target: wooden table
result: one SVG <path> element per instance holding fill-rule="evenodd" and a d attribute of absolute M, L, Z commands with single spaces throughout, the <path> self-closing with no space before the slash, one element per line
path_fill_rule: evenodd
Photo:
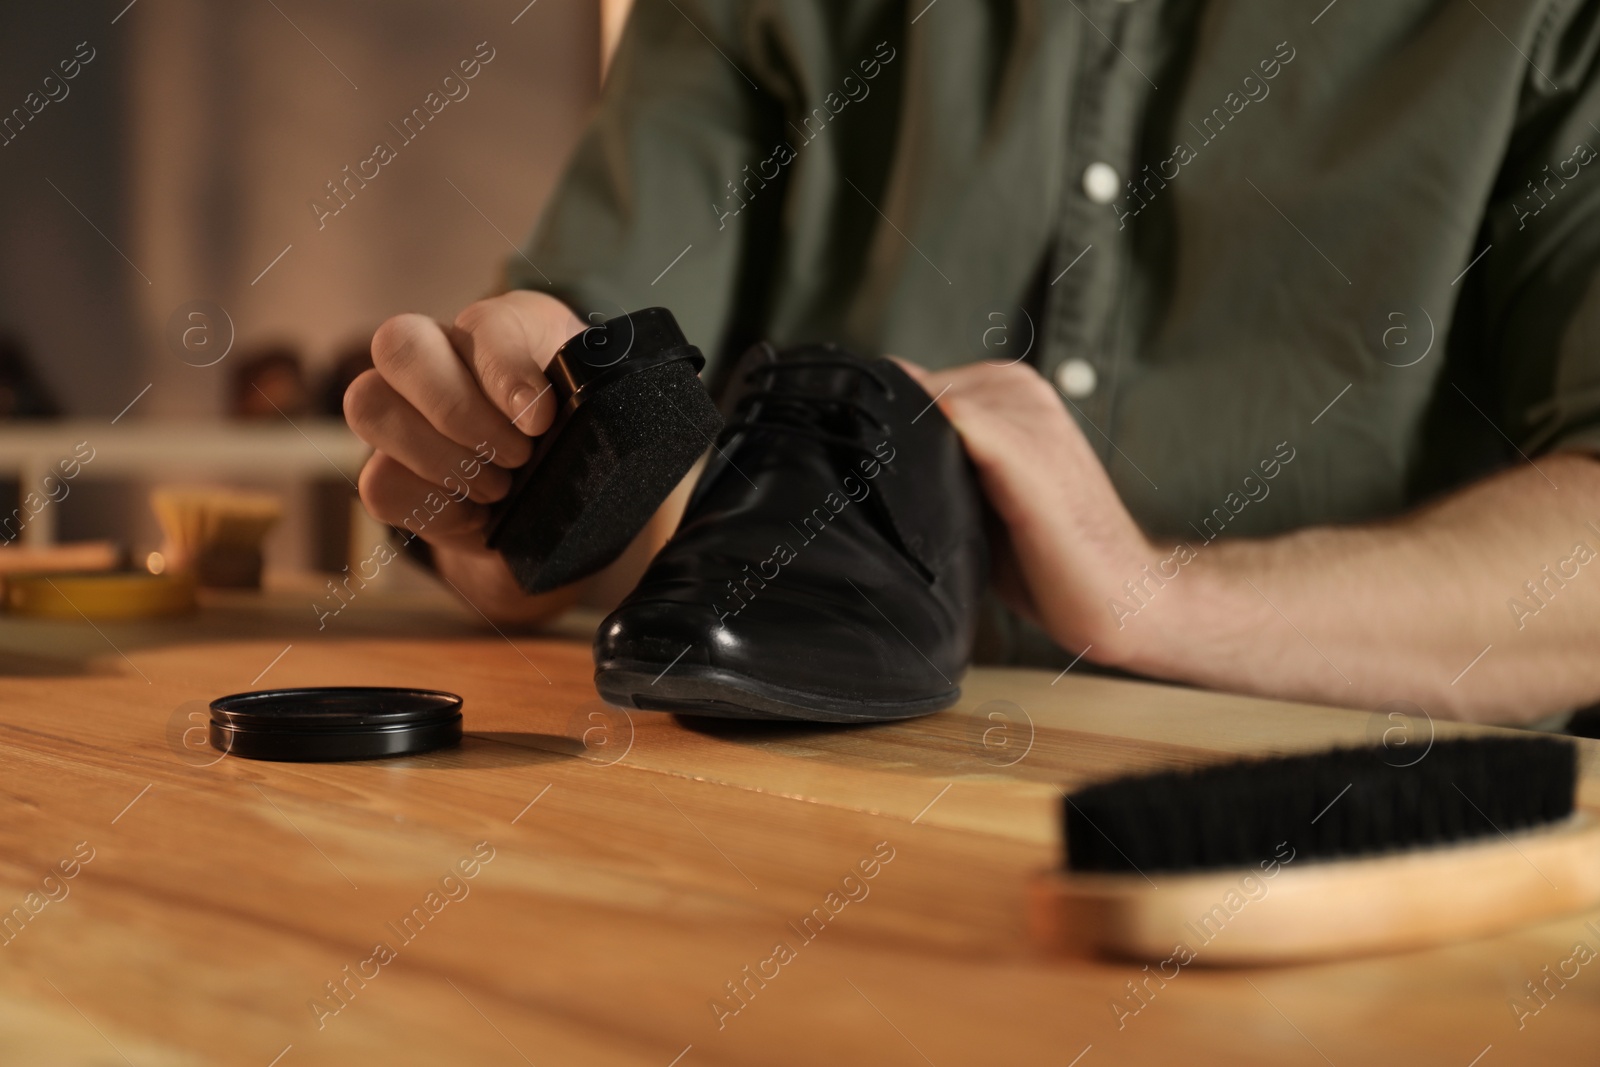
<path fill-rule="evenodd" d="M 1600 960 L 1588 964 L 1519 1029 L 1510 1004 L 1528 982 L 1600 938 L 1582 916 L 1486 941 L 1401 956 L 1317 966 L 1232 972 L 1187 968 L 1121 1026 L 1113 1009 L 1140 968 L 1122 962 L 1041 958 L 1024 937 L 1023 886 L 1028 872 L 1055 861 L 1058 788 L 1127 769 L 1190 764 L 1236 753 L 1361 741 L 1370 716 L 1083 676 L 975 670 L 959 709 L 916 722 L 868 728 L 691 726 L 662 714 L 613 712 L 595 700 L 587 645 L 576 637 L 500 636 L 443 596 L 362 594 L 319 633 L 310 604 L 321 590 L 304 583 L 267 594 L 218 597 L 196 618 L 158 625 L 0 622 L 0 791 L 0 909 L 49 887 L 53 896 L 0 946 L 0 1064 L 355 1065 L 359 1064 L 802 1065 L 1404 1064 L 1594 1064 L 1600 1055 Z M 420 684 L 463 694 L 470 736 L 459 751 L 344 766 L 249 762 L 183 744 L 208 698 L 252 687 L 331 683 Z M 43 881 L 53 867 L 91 850 L 70 880 Z M 475 877 L 443 880 L 463 859 Z"/>

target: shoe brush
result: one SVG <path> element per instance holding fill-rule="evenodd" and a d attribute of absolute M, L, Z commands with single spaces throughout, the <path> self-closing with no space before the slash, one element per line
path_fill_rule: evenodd
<path fill-rule="evenodd" d="M 1411 765 L 1394 766 L 1395 751 L 1378 746 L 1253 760 L 1111 780 L 1064 796 L 1065 867 L 1038 875 L 1030 888 L 1030 923 L 1035 941 L 1055 951 L 1083 952 L 1175 964 L 1242 965 L 1277 964 L 1400 951 L 1479 937 L 1600 906 L 1600 821 L 1576 807 L 1577 749 L 1570 741 L 1548 736 L 1497 735 L 1440 740 Z"/>
<path fill-rule="evenodd" d="M 514 473 L 511 491 L 492 511 L 486 542 L 502 554 L 522 588 L 529 593 L 547 592 L 599 571 L 620 555 L 713 441 L 723 422 L 697 376 L 705 357 L 686 340 L 669 310 L 649 308 L 605 321 L 567 340 L 544 370 L 559 408 L 551 428 L 535 440 L 533 458 Z"/>
<path fill-rule="evenodd" d="M 201 586 L 217 588 L 260 588 L 263 563 L 262 544 L 267 532 L 282 516 L 282 502 L 275 494 L 208 487 L 159 487 L 151 493 L 151 504 L 164 535 L 160 566 L 166 570 L 191 573 Z"/>

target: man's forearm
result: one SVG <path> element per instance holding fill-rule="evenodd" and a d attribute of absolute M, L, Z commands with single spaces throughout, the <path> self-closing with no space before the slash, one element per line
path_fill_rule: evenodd
<path fill-rule="evenodd" d="M 1190 544 L 1193 556 L 1159 587 L 1141 572 L 1127 605 L 1138 610 L 1119 619 L 1121 666 L 1217 688 L 1372 708 L 1394 699 L 1412 700 L 1432 713 L 1467 719 L 1525 722 L 1600 699 L 1600 461 L 1568 453 L 1500 474 L 1393 522 L 1361 527 L 1308 529 L 1268 540 Z"/>

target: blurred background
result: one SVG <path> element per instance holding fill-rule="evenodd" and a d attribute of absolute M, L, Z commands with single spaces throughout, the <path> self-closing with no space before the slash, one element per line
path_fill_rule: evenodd
<path fill-rule="evenodd" d="M 408 310 L 445 318 L 497 286 L 501 263 L 529 232 L 598 94 L 604 49 L 625 18 L 626 4 L 586 0 L 117 0 L 8 6 L 0 30 L 0 550 L 106 540 L 136 566 L 158 568 L 171 532 L 157 523 L 151 490 L 181 483 L 246 490 L 278 505 L 264 543 L 268 568 L 337 570 L 376 535 L 349 506 L 364 451 L 337 417 L 343 385 L 366 364 L 368 337 L 382 318 Z M 394 149 L 387 163 L 370 162 L 380 141 Z"/>

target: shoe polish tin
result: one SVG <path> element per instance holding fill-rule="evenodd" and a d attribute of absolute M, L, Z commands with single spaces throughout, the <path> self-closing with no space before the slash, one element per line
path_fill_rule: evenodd
<path fill-rule="evenodd" d="M 217 750 L 243 758 L 287 762 L 322 762 L 360 760 L 419 754 L 459 744 L 462 736 L 461 697 L 450 693 L 418 689 L 375 687 L 325 687 L 255 691 L 224 696 L 210 703 L 209 742 Z"/>

